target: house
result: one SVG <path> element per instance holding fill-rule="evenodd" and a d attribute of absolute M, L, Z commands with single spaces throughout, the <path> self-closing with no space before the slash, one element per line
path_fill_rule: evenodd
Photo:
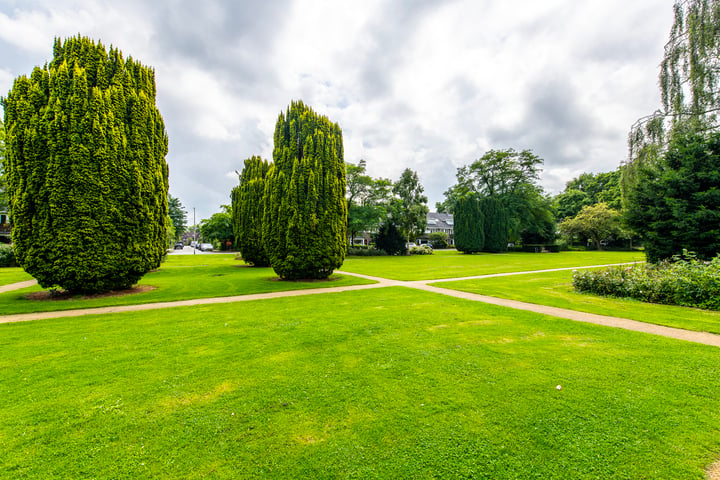
<path fill-rule="evenodd" d="M 427 243 L 430 233 L 443 232 L 448 235 L 448 245 L 454 245 L 454 235 L 453 237 L 454 223 L 453 214 L 429 212 L 427 216 L 427 223 L 425 235 L 421 239 L 422 243 Z"/>

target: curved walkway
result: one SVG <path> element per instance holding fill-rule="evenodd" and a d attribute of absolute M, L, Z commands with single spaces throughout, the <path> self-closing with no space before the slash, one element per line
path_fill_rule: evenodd
<path fill-rule="evenodd" d="M 399 286 L 421 290 L 453 297 L 543 314 L 576 321 L 596 324 L 651 334 L 713 346 L 720 347 L 720 335 L 674 328 L 627 319 L 571 310 L 476 294 L 429 285 L 434 283 L 533 273 L 538 273 L 585 268 L 603 267 L 607 265 L 574 267 L 523 272 L 515 272 L 446 279 L 438 279 L 415 281 L 401 281 L 341 271 L 335 273 L 377 281 L 375 284 L 322 288 L 210 298 L 202 298 L 179 301 L 58 311 L 8 315 L 0 316 L 0 323 L 8 323 L 87 315 L 152 310 L 175 307 L 227 303 L 340 292 Z M 27 281 L 0 287 L 0 293 L 33 285 L 36 281 Z"/>

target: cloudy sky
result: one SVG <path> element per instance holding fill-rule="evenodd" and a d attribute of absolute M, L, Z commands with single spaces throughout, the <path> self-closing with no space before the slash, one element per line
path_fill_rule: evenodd
<path fill-rule="evenodd" d="M 346 161 L 366 160 L 371 176 L 397 179 L 407 166 L 419 173 L 432 209 L 455 180 L 456 169 L 479 158 L 489 149 L 530 149 L 546 161 L 541 183 L 549 193 L 556 193 L 581 172 L 613 171 L 626 156 L 626 135 L 634 120 L 655 110 L 660 104 L 657 82 L 658 67 L 672 22 L 672 0 L 263 0 L 157 0 L 0 0 L 0 95 L 6 95 L 14 79 L 51 59 L 53 38 L 86 35 L 155 68 L 158 87 L 157 102 L 169 135 L 170 190 L 200 222 L 227 203 L 244 158 L 257 154 L 271 160 L 273 128 L 278 115 L 293 100 L 301 100 L 339 124 L 343 131 Z"/>

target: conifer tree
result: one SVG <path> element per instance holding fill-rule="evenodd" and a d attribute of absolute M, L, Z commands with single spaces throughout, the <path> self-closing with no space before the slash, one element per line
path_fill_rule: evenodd
<path fill-rule="evenodd" d="M 286 113 L 279 116 L 274 133 L 273 165 L 268 172 L 265 194 L 265 207 L 263 227 L 263 238 L 272 267 L 281 278 L 288 279 L 311 278 L 326 278 L 343 263 L 347 244 L 346 232 L 347 216 L 345 193 L 346 185 L 342 133 L 338 125 L 330 122 L 327 117 L 318 115 L 301 102 L 292 102 Z"/>
<path fill-rule="evenodd" d="M 168 169 L 165 159 L 168 142 L 162 118 L 155 105 L 156 88 L 153 70 L 129 58 L 124 60 L 121 51 L 79 36 L 62 41 L 56 39 L 51 62 L 42 68 L 36 67 L 31 75 L 17 78 L 7 98 L 3 99 L 7 132 L 6 164 L 9 196 L 14 226 L 12 234 L 18 263 L 44 287 L 59 287 L 72 291 L 97 292 L 131 287 L 150 269 L 158 267 L 166 249 Z"/>
<path fill-rule="evenodd" d="M 258 267 L 266 267 L 270 265 L 262 237 L 262 232 L 264 208 L 264 195 L 266 178 L 270 165 L 259 157 L 255 156 L 245 160 L 243 170 L 239 177 L 240 184 L 232 190 L 232 216 L 237 249 L 241 252 L 242 257 L 245 262 Z"/>
<path fill-rule="evenodd" d="M 496 253 L 507 251 L 508 235 L 508 217 L 507 212 L 502 203 L 497 197 L 483 197 L 480 204 L 484 219 L 484 228 L 485 238 L 484 251 Z"/>
<path fill-rule="evenodd" d="M 485 235 L 484 231 L 485 227 L 484 216 L 481 209 L 479 200 L 476 195 L 472 194 L 457 200 L 454 217 L 454 235 L 455 245 L 458 251 L 465 253 L 474 253 L 483 251 L 485 244 Z"/>

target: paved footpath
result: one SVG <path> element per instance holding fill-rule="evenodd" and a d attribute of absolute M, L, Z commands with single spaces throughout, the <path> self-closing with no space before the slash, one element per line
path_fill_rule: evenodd
<path fill-rule="evenodd" d="M 609 265 L 583 267 L 573 267 L 525 272 L 517 272 L 485 275 L 457 278 L 414 281 L 401 281 L 341 271 L 335 273 L 372 280 L 378 282 L 373 284 L 338 287 L 331 287 L 223 297 L 193 299 L 180 301 L 93 308 L 50 312 L 41 312 L 0 316 L 0 323 L 7 323 L 76 316 L 150 310 L 186 306 L 217 304 L 331 293 L 362 290 L 398 286 L 416 289 L 458 298 L 538 313 L 576 321 L 596 324 L 651 334 L 713 346 L 720 347 L 720 335 L 686 330 L 668 327 L 626 319 L 589 313 L 476 294 L 443 288 L 428 284 L 432 284 L 454 281 L 567 270 L 601 267 Z M 0 293 L 33 285 L 35 281 L 28 281 L 0 287 Z"/>

